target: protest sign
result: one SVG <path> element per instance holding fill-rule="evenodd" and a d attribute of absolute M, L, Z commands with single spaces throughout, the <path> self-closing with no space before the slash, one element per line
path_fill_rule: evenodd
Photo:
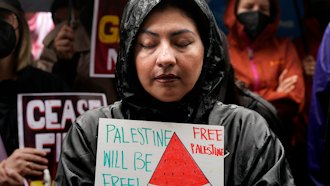
<path fill-rule="evenodd" d="M 203 185 L 224 186 L 224 130 L 223 126 L 172 123 L 131 120 L 112 119 L 100 118 L 98 134 L 98 143 L 95 179 L 95 185 L 100 186 L 130 185 L 131 186 L 154 185 Z"/>
<path fill-rule="evenodd" d="M 100 93 L 33 93 L 29 94 L 18 94 L 18 120 L 19 142 L 19 147 L 33 147 L 48 152 L 47 157 L 49 162 L 48 167 L 50 171 L 51 178 L 54 180 L 56 173 L 58 161 L 59 161 L 63 138 L 70 127 L 77 117 L 86 111 L 95 108 L 107 105 L 105 95 Z M 36 178 L 29 184 L 35 186 L 42 185 L 42 178 Z"/>
<path fill-rule="evenodd" d="M 114 77 L 115 73 L 115 66 L 117 58 L 119 45 L 119 31 L 121 15 L 127 0 L 94 0 L 94 10 L 92 31 L 91 44 L 90 72 L 90 77 Z"/>

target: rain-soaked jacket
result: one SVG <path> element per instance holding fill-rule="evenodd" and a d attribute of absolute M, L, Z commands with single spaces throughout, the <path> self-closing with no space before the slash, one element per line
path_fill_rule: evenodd
<path fill-rule="evenodd" d="M 134 41 L 141 25 L 148 14 L 161 0 L 130 0 L 126 6 L 121 23 L 121 40 L 116 69 L 117 86 L 119 94 L 122 100 L 109 106 L 86 112 L 78 118 L 69 131 L 63 143 L 61 156 L 56 177 L 56 185 L 93 185 L 96 161 L 98 118 L 109 118 L 171 122 L 204 124 L 209 125 L 222 125 L 225 129 L 225 150 L 230 153 L 225 159 L 225 185 L 242 185 L 246 186 L 253 185 L 294 185 L 292 176 L 286 160 L 283 147 L 279 140 L 269 129 L 265 120 L 256 112 L 234 105 L 225 105 L 218 101 L 218 96 L 224 73 L 226 57 L 224 51 L 225 36 L 219 31 L 212 13 L 204 0 L 186 0 L 186 5 L 196 3 L 201 11 L 201 17 L 208 19 L 203 23 L 208 25 L 205 33 L 207 40 L 204 44 L 205 53 L 202 72 L 193 90 L 178 102 L 166 103 L 158 101 L 145 92 L 138 80 L 133 59 Z"/>
<path fill-rule="evenodd" d="M 232 64 L 235 70 L 235 74 L 238 79 L 244 82 L 249 89 L 271 102 L 277 102 L 280 100 L 290 100 L 298 105 L 295 107 L 302 109 L 304 102 L 304 83 L 301 64 L 296 50 L 292 42 L 289 38 L 280 38 L 276 36 L 276 33 L 279 22 L 279 17 L 278 0 L 271 0 L 273 8 L 271 10 L 271 19 L 273 20 L 257 38 L 254 42 L 250 40 L 247 34 L 245 33 L 243 24 L 238 21 L 236 15 L 236 6 L 237 0 L 228 1 L 228 5 L 225 12 L 224 19 L 226 25 L 229 31 L 228 36 L 229 50 Z M 294 75 L 298 75 L 298 80 L 293 91 L 289 93 L 280 93 L 275 91 L 278 86 L 280 73 L 281 74 L 285 69 L 289 70 L 288 71 L 284 78 Z"/>

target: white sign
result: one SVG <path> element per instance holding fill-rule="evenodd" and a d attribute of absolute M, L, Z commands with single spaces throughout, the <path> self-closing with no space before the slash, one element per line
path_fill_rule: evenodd
<path fill-rule="evenodd" d="M 99 121 L 98 142 L 97 157 L 95 179 L 95 185 L 100 186 L 135 186 L 158 185 L 201 185 L 224 186 L 224 130 L 223 126 L 189 124 L 126 120 L 101 118 Z"/>

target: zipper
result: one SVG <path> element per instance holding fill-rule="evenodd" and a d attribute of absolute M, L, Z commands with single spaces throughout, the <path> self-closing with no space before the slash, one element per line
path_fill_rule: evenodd
<path fill-rule="evenodd" d="M 254 53 L 253 49 L 249 47 L 248 50 L 249 63 L 250 63 L 251 70 L 253 74 L 253 80 L 252 87 L 252 91 L 257 91 L 259 88 L 260 81 L 259 76 L 256 65 L 254 59 Z"/>

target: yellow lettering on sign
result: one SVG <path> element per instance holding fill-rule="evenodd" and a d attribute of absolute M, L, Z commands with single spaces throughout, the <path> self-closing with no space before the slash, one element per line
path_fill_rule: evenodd
<path fill-rule="evenodd" d="M 110 15 L 106 15 L 101 18 L 99 24 L 99 34 L 98 32 L 99 39 L 102 43 L 111 44 L 115 43 L 119 43 L 119 24 L 120 20 L 118 16 Z"/>
<path fill-rule="evenodd" d="M 44 186 L 44 182 L 41 180 L 35 180 L 30 182 L 30 186 Z M 53 180 L 51 185 L 54 186 L 55 184 L 55 183 Z"/>

